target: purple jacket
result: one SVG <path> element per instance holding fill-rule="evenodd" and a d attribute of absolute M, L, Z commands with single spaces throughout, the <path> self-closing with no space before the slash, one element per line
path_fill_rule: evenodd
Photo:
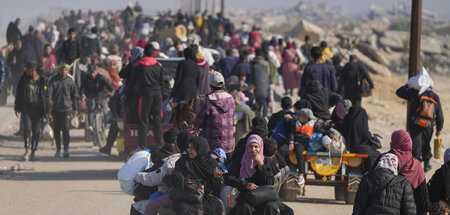
<path fill-rule="evenodd" d="M 235 146 L 234 141 L 234 131 L 233 126 L 235 107 L 235 101 L 231 95 L 223 90 L 217 90 L 207 95 L 206 94 L 206 99 L 202 101 L 197 111 L 196 117 L 194 121 L 194 127 L 203 129 L 200 135 L 206 138 L 212 150 L 218 148 L 222 148 L 227 153 L 232 152 Z"/>

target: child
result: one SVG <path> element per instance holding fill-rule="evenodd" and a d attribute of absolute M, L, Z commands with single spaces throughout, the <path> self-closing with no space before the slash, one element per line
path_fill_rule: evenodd
<path fill-rule="evenodd" d="M 314 126 L 317 121 L 317 119 L 313 114 L 311 110 L 307 108 L 303 108 L 299 110 L 296 109 L 295 111 L 298 117 L 298 120 L 290 120 L 290 129 L 291 127 L 289 146 L 289 151 L 291 152 L 293 151 L 296 155 L 299 171 L 299 180 L 302 181 L 304 177 L 305 172 L 304 171 L 304 163 L 303 152 L 308 144 L 308 142 L 314 132 Z"/>

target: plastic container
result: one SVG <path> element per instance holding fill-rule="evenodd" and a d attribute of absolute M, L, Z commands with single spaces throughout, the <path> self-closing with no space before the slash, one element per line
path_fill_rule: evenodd
<path fill-rule="evenodd" d="M 153 166 L 153 164 L 151 161 L 151 155 L 150 151 L 148 149 L 141 151 L 137 152 L 132 156 L 130 158 L 122 167 L 119 171 L 118 173 L 118 177 L 120 184 L 121 190 L 125 193 L 129 195 L 133 195 L 133 192 L 135 185 L 134 179 L 137 173 L 149 168 Z"/>

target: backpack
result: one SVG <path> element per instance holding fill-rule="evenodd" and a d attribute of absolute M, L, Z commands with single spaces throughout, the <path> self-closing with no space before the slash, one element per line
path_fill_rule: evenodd
<path fill-rule="evenodd" d="M 284 124 L 286 120 L 283 118 L 278 122 L 273 131 L 272 134 L 271 138 L 275 139 L 280 144 L 286 141 L 288 137 L 288 131 L 284 125 Z"/>
<path fill-rule="evenodd" d="M 415 114 L 413 116 L 413 123 L 419 126 L 424 127 L 432 127 L 434 121 L 436 117 L 436 108 L 438 104 L 434 99 L 426 95 L 424 95 L 425 93 L 420 97 L 420 102 Z"/>

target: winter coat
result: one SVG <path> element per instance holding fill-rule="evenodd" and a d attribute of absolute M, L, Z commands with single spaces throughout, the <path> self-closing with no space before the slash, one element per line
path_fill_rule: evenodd
<path fill-rule="evenodd" d="M 24 69 L 26 62 L 28 62 L 28 58 L 23 48 L 19 50 L 15 49 L 12 52 L 8 54 L 7 63 L 11 69 L 12 76 L 15 77 L 21 77 L 19 76 L 23 75 Z M 14 58 L 16 62 L 17 63 L 13 64 L 14 60 Z"/>
<path fill-rule="evenodd" d="M 231 74 L 233 69 L 238 61 L 238 58 L 236 57 L 230 57 L 232 58 L 226 57 L 227 58 L 222 58 L 217 64 L 216 69 L 222 74 L 226 81 Z"/>
<path fill-rule="evenodd" d="M 284 88 L 287 89 L 295 89 L 299 87 L 301 77 L 298 77 L 298 72 L 297 74 L 298 69 L 298 65 L 296 61 L 300 59 L 296 52 L 293 48 L 290 49 L 286 49 L 283 53 L 283 57 L 284 61 L 282 67 L 282 72 L 284 83 Z"/>
<path fill-rule="evenodd" d="M 325 120 L 329 120 L 331 117 L 329 110 L 329 108 L 334 106 L 343 98 L 338 94 L 334 93 L 325 88 L 320 85 L 319 81 L 312 80 L 305 83 L 305 93 L 302 98 L 310 103 L 312 107 L 312 111 L 316 117 Z"/>
<path fill-rule="evenodd" d="M 374 85 L 372 80 L 368 72 L 364 66 L 362 64 L 353 62 L 350 62 L 345 65 L 339 81 L 338 93 L 341 93 L 343 87 L 344 89 L 344 97 L 347 99 L 359 98 L 360 97 L 359 93 L 358 84 L 358 78 L 362 79 L 363 77 L 368 81 L 370 88 L 374 88 Z"/>
<path fill-rule="evenodd" d="M 159 191 L 168 192 L 167 186 L 164 185 L 164 183 L 163 178 L 167 175 L 171 175 L 173 172 L 175 168 L 175 164 L 181 156 L 181 154 L 177 153 L 163 159 L 164 164 L 156 170 L 155 171 L 147 172 L 140 172 L 136 174 L 135 180 L 136 182 L 144 185 L 149 187 L 158 186 L 159 186 Z"/>
<path fill-rule="evenodd" d="M 62 80 L 60 75 L 56 75 L 58 76 L 53 77 L 49 82 L 48 92 L 49 100 L 53 101 L 52 111 L 59 112 L 64 112 L 72 110 L 78 110 L 78 95 L 75 83 L 71 78 L 67 77 Z"/>
<path fill-rule="evenodd" d="M 30 95 L 30 79 L 24 73 L 19 81 L 15 98 L 15 103 L 14 110 L 18 112 L 25 113 L 32 111 L 36 111 L 40 112 L 40 114 L 44 115 L 48 113 L 49 107 L 47 93 L 47 83 L 43 77 L 39 77 L 36 84 L 38 93 L 34 95 Z M 29 102 L 33 100 L 39 100 L 39 107 L 33 107 Z M 38 96 L 38 98 L 30 98 L 30 96 Z"/>
<path fill-rule="evenodd" d="M 89 76 L 90 75 L 85 74 L 82 79 L 80 91 L 80 95 L 86 95 L 86 97 L 90 99 L 105 96 L 105 89 L 110 90 L 108 91 L 113 92 L 114 90 L 113 86 L 111 84 L 108 79 L 106 79 L 103 75 L 99 74 L 93 79 Z"/>
<path fill-rule="evenodd" d="M 194 58 L 187 58 L 179 63 L 177 69 L 173 90 L 173 94 L 174 102 L 186 102 L 191 100 L 196 97 L 199 83 L 200 68 L 199 70 L 196 60 L 194 55 Z"/>
<path fill-rule="evenodd" d="M 65 40 L 62 45 L 61 51 L 61 55 L 59 61 L 66 62 L 64 63 L 70 64 L 76 59 L 80 57 L 80 46 L 77 41 L 75 41 Z"/>
<path fill-rule="evenodd" d="M 223 90 L 216 90 L 206 96 L 206 99 L 202 101 L 198 109 L 194 124 L 196 128 L 202 128 L 200 135 L 206 138 L 212 150 L 218 148 L 222 148 L 227 153 L 234 151 L 234 132 L 233 127 L 235 107 L 235 102 L 232 96 Z"/>
<path fill-rule="evenodd" d="M 7 42 L 8 44 L 12 44 L 18 42 L 18 41 L 22 41 L 22 34 L 20 30 L 16 24 L 17 23 L 11 22 L 10 22 L 7 28 L 7 33 L 6 31 L 7 37 L 6 35 Z"/>
<path fill-rule="evenodd" d="M 140 95 L 152 95 L 155 93 L 161 94 L 164 81 L 162 66 L 155 58 L 151 57 L 144 57 L 135 63 L 134 73 L 131 74 L 138 79 L 135 81 L 130 81 L 139 85 Z"/>
<path fill-rule="evenodd" d="M 445 201 L 449 206 L 450 204 L 450 161 L 439 168 L 428 182 L 430 200 L 433 204 L 439 201 Z"/>
<path fill-rule="evenodd" d="M 84 36 L 81 41 L 81 55 L 83 58 L 87 56 L 92 56 L 90 55 L 96 54 L 99 58 L 101 55 L 101 46 L 100 41 L 96 34 L 92 34 L 92 33 Z"/>
<path fill-rule="evenodd" d="M 23 45 L 22 48 L 26 53 L 29 61 L 39 62 L 38 61 L 43 53 L 43 46 L 42 42 L 35 34 L 29 33 L 24 36 L 23 37 L 22 41 Z"/>
<path fill-rule="evenodd" d="M 327 64 L 318 64 L 312 62 L 312 63 L 308 64 L 305 69 L 301 78 L 300 88 L 299 95 L 303 96 L 305 92 L 305 86 L 307 81 L 311 79 L 311 73 L 316 73 L 319 81 L 322 86 L 332 92 L 337 92 L 337 88 L 338 86 L 335 74 L 334 69 L 331 65 Z"/>
<path fill-rule="evenodd" d="M 405 177 L 394 175 L 391 170 L 383 168 L 371 171 L 363 177 L 359 186 L 356 196 L 353 211 L 353 215 L 363 214 L 367 215 L 372 214 L 383 214 L 387 215 L 391 214 L 394 215 L 403 214 L 407 215 L 416 214 L 416 208 L 414 200 L 413 190 L 411 185 Z M 377 193 L 375 192 L 382 184 L 391 179 L 393 180 L 383 189 Z"/>
<path fill-rule="evenodd" d="M 269 71 L 268 62 L 261 58 L 255 58 L 253 63 L 251 66 L 251 81 L 255 86 L 255 90 L 254 94 L 256 100 L 266 99 L 268 97 L 269 93 L 270 82 L 269 78 L 268 69 Z"/>

